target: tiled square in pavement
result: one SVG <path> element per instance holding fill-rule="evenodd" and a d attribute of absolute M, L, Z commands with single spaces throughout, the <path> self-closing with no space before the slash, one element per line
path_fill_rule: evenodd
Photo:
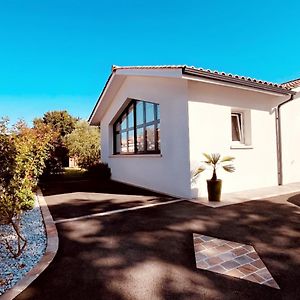
<path fill-rule="evenodd" d="M 194 233 L 193 236 L 194 247 L 196 263 L 197 268 L 246 280 L 259 284 L 266 285 L 278 289 L 280 289 L 270 273 L 252 246 L 229 241 Z"/>

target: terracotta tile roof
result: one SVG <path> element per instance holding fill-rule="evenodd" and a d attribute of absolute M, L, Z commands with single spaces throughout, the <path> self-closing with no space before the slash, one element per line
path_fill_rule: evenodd
<path fill-rule="evenodd" d="M 294 80 L 283 83 L 282 86 L 283 86 L 288 89 L 292 89 L 295 88 L 300 87 L 300 78 L 295 80 Z"/>
<path fill-rule="evenodd" d="M 249 82 L 266 86 L 273 87 L 285 90 L 289 90 L 289 87 L 284 84 L 279 84 L 253 78 L 237 75 L 232 74 L 223 72 L 215 71 L 207 69 L 199 68 L 193 66 L 181 65 L 156 65 L 150 66 L 152 65 L 148 66 L 112 66 L 112 70 L 125 69 L 178 69 L 180 68 L 184 70 L 189 70 L 193 71 L 200 72 L 203 74 L 214 75 L 220 76 L 228 79 L 233 79 L 250 83 Z"/>
<path fill-rule="evenodd" d="M 112 68 L 112 70 L 123 69 L 170 69 L 183 68 L 187 66 L 185 65 L 158 65 L 134 66 L 119 66 L 113 65 Z"/>

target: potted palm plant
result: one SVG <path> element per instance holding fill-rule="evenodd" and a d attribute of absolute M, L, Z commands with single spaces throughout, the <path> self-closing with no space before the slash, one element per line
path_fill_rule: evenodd
<path fill-rule="evenodd" d="M 207 184 L 208 196 L 209 201 L 220 201 L 221 199 L 222 180 L 217 178 L 216 170 L 220 167 L 221 167 L 226 171 L 231 173 L 235 171 L 235 167 L 231 164 L 227 164 L 234 160 L 234 157 L 230 156 L 226 156 L 222 157 L 219 153 L 214 153 L 210 154 L 204 153 L 203 154 L 206 159 L 203 163 L 206 164 L 199 167 L 194 174 L 193 177 L 196 177 L 208 167 L 212 169 L 213 171 L 212 178 L 209 180 L 207 180 Z"/>

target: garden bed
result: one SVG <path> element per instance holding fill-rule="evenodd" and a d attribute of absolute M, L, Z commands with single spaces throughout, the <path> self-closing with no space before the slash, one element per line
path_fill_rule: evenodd
<path fill-rule="evenodd" d="M 34 209 L 22 213 L 20 226 L 22 234 L 27 240 L 27 244 L 22 254 L 17 258 L 13 258 L 9 251 L 6 248 L 5 239 L 12 243 L 16 238 L 12 228 L 10 225 L 0 225 L 0 296 L 7 290 L 11 288 L 27 274 L 40 260 L 45 252 L 47 241 L 47 239 L 43 219 L 37 197 L 36 199 Z"/>

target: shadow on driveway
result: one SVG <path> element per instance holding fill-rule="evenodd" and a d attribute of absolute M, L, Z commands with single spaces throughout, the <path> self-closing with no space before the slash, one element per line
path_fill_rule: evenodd
<path fill-rule="evenodd" d="M 88 180 L 83 180 L 59 182 L 45 182 L 40 185 L 52 215 L 55 220 L 59 220 L 67 218 L 71 218 L 104 212 L 151 204 L 174 200 L 175 198 L 154 192 L 148 190 L 109 180 L 101 180 L 92 179 Z"/>
<path fill-rule="evenodd" d="M 245 203 L 214 209 L 185 201 L 183 202 L 91 219 L 59 224 L 58 229 L 60 241 L 59 251 L 53 262 L 32 285 L 15 299 L 21 300 L 30 299 L 134 299 L 251 299 L 300 299 L 300 220 L 299 209 L 286 201 L 295 194 L 258 201 L 250 201 Z M 253 245 L 282 290 L 259 285 L 246 281 L 201 270 L 195 268 L 192 233 L 193 232 Z M 65 211 L 67 203 L 55 203 L 55 209 Z M 55 192 L 49 186 L 45 186 L 45 194 L 54 196 Z M 75 201 L 71 206 L 80 206 L 80 201 Z"/>
<path fill-rule="evenodd" d="M 297 195 L 294 195 L 288 198 L 290 199 L 286 200 L 290 203 L 291 203 L 300 207 L 300 194 L 295 194 Z"/>

